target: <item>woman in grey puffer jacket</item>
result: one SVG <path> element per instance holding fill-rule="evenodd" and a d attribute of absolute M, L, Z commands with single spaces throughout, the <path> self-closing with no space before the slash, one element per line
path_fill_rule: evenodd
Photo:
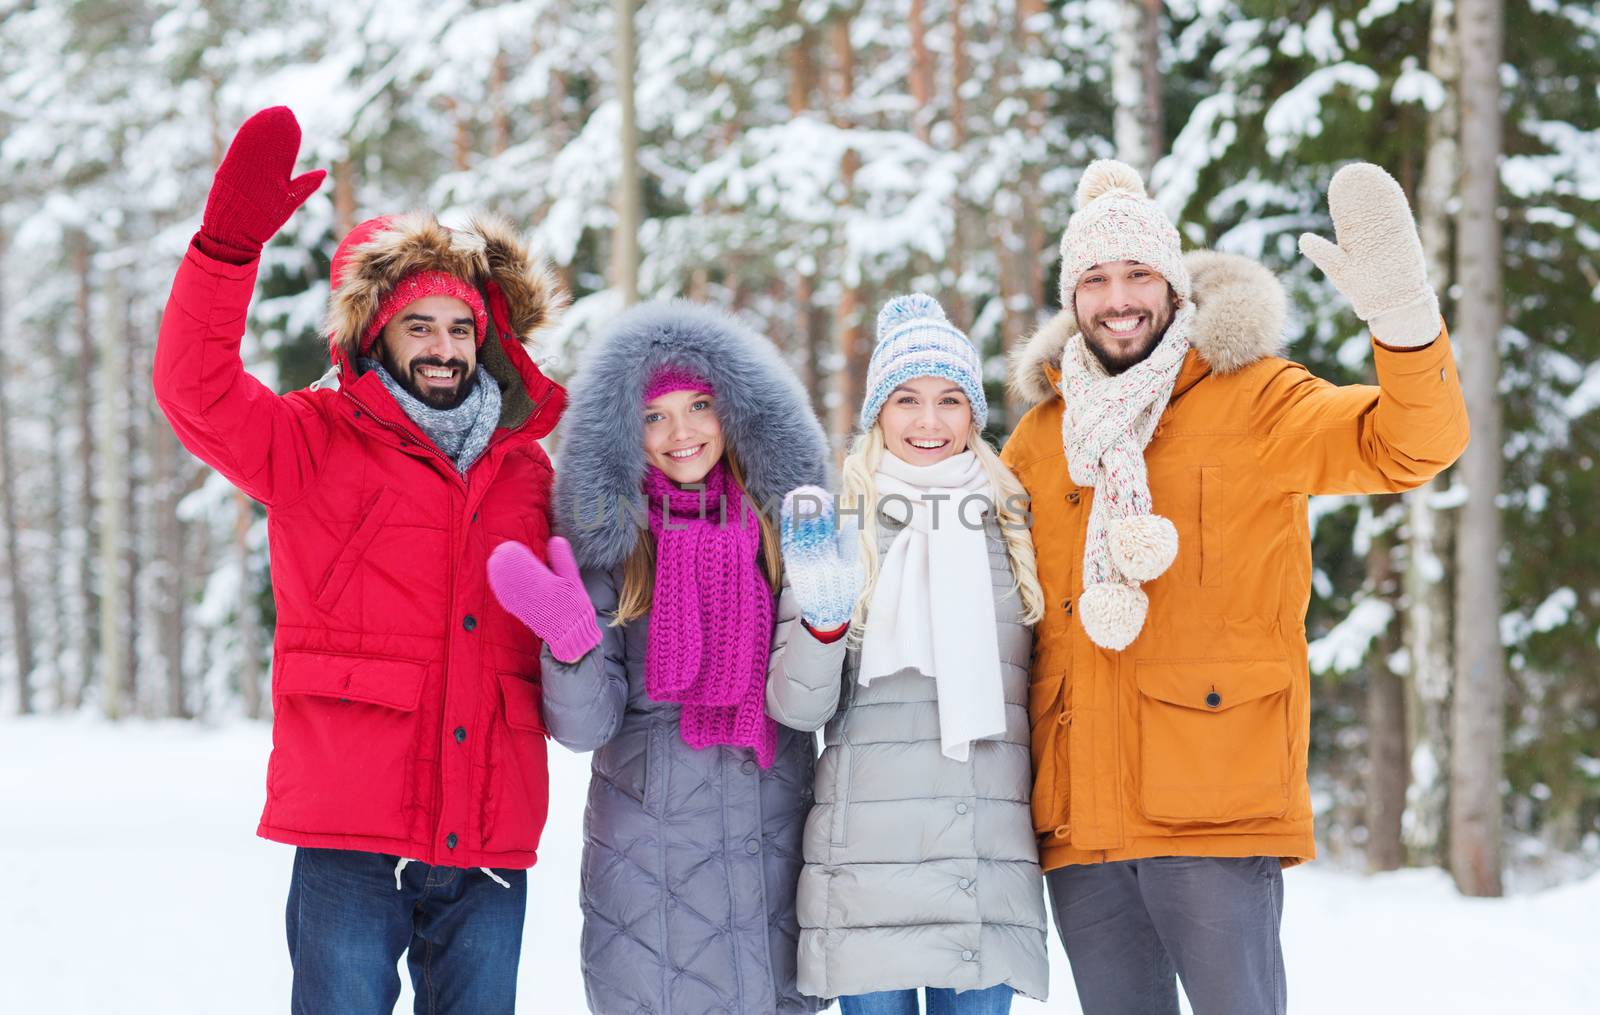
<path fill-rule="evenodd" d="M 803 823 L 811 802 L 815 737 L 776 726 L 763 712 L 770 635 L 789 606 L 775 606 L 776 529 L 772 519 L 741 514 L 740 493 L 757 513 L 797 484 L 818 482 L 826 473 L 826 443 L 801 386 L 770 344 L 723 314 L 682 302 L 636 308 L 618 320 L 578 371 L 565 420 L 555 488 L 556 528 L 572 545 L 552 540 L 551 571 L 516 547 L 498 549 L 489 569 L 496 596 L 545 640 L 541 661 L 544 721 L 551 735 L 571 750 L 593 751 L 579 898 L 584 918 L 581 954 L 589 1008 L 605 1015 L 784 1015 L 817 1011 L 823 1004 L 796 987 L 796 893 Z M 735 495 L 719 505 L 708 497 L 718 487 Z"/>
<path fill-rule="evenodd" d="M 879 316 L 879 341 L 869 372 L 861 435 L 845 464 L 841 511 L 859 518 L 855 564 L 841 554 L 826 494 L 817 489 L 792 491 L 782 511 L 784 569 L 803 622 L 779 628 L 767 691 L 767 711 L 781 723 L 802 731 L 827 726 L 812 812 L 807 822 L 799 897 L 801 990 L 840 998 L 845 1015 L 917 1012 L 916 988 L 928 988 L 930 1012 L 1002 1013 L 1015 993 L 1043 999 L 1049 986 L 1043 889 L 1029 807 L 1031 780 L 1028 703 L 1031 627 L 1042 611 L 1023 490 L 980 436 L 986 410 L 976 352 L 929 298 L 921 295 L 893 300 Z"/>

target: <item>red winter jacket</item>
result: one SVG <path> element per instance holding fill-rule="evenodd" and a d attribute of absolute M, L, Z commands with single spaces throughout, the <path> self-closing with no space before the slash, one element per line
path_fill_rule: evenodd
<path fill-rule="evenodd" d="M 351 362 L 362 313 L 392 280 L 417 268 L 443 268 L 484 285 L 501 329 L 524 336 L 558 309 L 561 295 L 508 234 L 495 227 L 453 234 L 430 219 L 414 217 L 367 229 L 334 296 L 330 318 L 339 385 L 276 395 L 244 371 L 238 351 L 258 266 L 219 263 L 191 247 L 179 270 L 162 323 L 154 370 L 156 398 L 185 446 L 266 507 L 277 619 L 272 668 L 274 728 L 260 836 L 293 845 L 391 853 L 431 864 L 525 868 L 534 864 L 548 802 L 545 734 L 541 718 L 537 638 L 497 604 L 486 583 L 486 557 L 499 541 L 519 539 L 541 552 L 547 540 L 551 464 L 536 440 L 553 429 L 565 401 L 562 389 L 541 374 L 518 342 L 494 328 L 480 349 L 481 366 L 504 390 L 501 427 L 464 478 L 400 409 L 374 373 L 356 377 Z"/>

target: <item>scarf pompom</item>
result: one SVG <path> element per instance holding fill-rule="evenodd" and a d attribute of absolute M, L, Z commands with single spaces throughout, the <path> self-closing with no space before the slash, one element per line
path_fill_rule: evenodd
<path fill-rule="evenodd" d="M 1079 615 L 1085 631 L 1096 645 L 1115 651 L 1121 651 L 1134 641 L 1142 629 L 1148 609 L 1148 597 L 1138 586 L 1116 582 L 1102 582 L 1087 587 L 1079 598 Z"/>
<path fill-rule="evenodd" d="M 1113 562 L 1119 571 L 1128 578 L 1141 582 L 1150 581 L 1165 573 L 1175 560 L 1178 548 L 1178 534 L 1172 522 L 1166 518 L 1156 514 L 1143 514 L 1120 519 L 1113 519 L 1109 526 L 1110 550 Z"/>

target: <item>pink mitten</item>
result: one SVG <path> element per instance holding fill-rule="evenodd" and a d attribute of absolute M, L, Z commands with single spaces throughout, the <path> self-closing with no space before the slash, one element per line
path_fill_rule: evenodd
<path fill-rule="evenodd" d="M 575 662 L 598 644 L 601 639 L 594 608 L 584 588 L 569 543 L 561 537 L 552 537 L 548 545 L 549 568 L 523 543 L 508 541 L 497 546 L 488 560 L 488 580 L 497 600 L 548 645 L 554 657 L 563 662 Z"/>

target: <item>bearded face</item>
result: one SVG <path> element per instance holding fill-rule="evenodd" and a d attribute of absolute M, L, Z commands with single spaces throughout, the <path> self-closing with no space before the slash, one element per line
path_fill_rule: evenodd
<path fill-rule="evenodd" d="M 411 395 L 435 409 L 450 409 L 460 405 L 471 392 L 477 379 L 475 318 L 470 307 L 461 300 L 445 296 L 430 296 L 407 304 L 383 328 L 372 350 L 385 368 Z"/>
<path fill-rule="evenodd" d="M 1087 346 L 1110 374 L 1119 374 L 1147 358 L 1160 342 L 1175 313 L 1175 297 L 1167 280 L 1149 266 L 1139 262 L 1118 261 L 1093 266 L 1080 277 L 1074 295 L 1075 312 L 1078 326 Z"/>

